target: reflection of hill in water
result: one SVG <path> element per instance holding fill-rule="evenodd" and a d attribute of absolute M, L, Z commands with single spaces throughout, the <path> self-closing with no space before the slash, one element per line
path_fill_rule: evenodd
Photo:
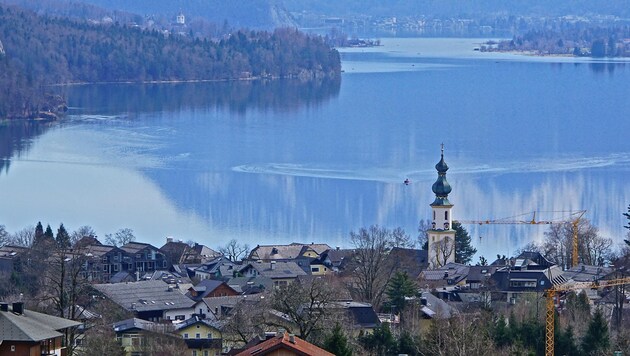
<path fill-rule="evenodd" d="M 119 84 L 93 85 L 86 87 L 71 87 L 67 89 L 70 105 L 86 111 L 97 111 L 104 114 L 117 114 L 123 112 L 147 112 L 176 111 L 195 108 L 210 108 L 227 109 L 235 113 L 244 113 L 248 110 L 269 110 L 289 112 L 305 106 L 316 105 L 322 101 L 338 96 L 341 78 L 308 81 L 290 80 L 210 82 L 200 83 L 138 84 Z"/>
<path fill-rule="evenodd" d="M 29 149 L 33 141 L 33 139 L 47 131 L 48 125 L 38 123 L 31 121 L 8 121 L 4 123 L 0 123 L 0 174 L 3 172 L 7 173 L 10 166 L 10 160 L 14 155 L 19 157 L 23 153 Z"/>

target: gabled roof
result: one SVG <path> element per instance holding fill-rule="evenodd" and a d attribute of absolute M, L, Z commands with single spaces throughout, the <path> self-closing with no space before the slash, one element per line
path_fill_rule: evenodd
<path fill-rule="evenodd" d="M 480 282 L 488 280 L 492 274 L 494 274 L 499 267 L 497 266 L 470 266 L 469 273 L 467 278 L 467 282 Z"/>
<path fill-rule="evenodd" d="M 81 325 L 81 323 L 74 321 L 49 315 L 28 310 L 24 310 L 23 314 L 17 314 L 12 311 L 12 307 L 9 305 L 9 311 L 0 311 L 0 334 L 2 340 L 11 341 L 22 341 L 35 342 L 63 336 L 59 331 L 67 328 Z"/>
<path fill-rule="evenodd" d="M 81 252 L 90 257 L 92 256 L 95 257 L 101 257 L 106 254 L 113 251 L 118 251 L 116 250 L 123 252 L 123 251 L 115 246 L 98 244 L 99 245 L 87 245 L 80 248 L 80 252 Z"/>
<path fill-rule="evenodd" d="M 109 279 L 110 283 L 114 283 L 129 282 L 134 281 L 136 280 L 136 276 L 126 271 L 121 271 L 116 273 Z"/>
<path fill-rule="evenodd" d="M 194 300 L 200 300 L 204 298 L 209 295 L 222 285 L 231 290 L 236 294 L 240 294 L 239 293 L 223 281 L 218 280 L 204 279 L 194 286 L 190 288 L 186 295 L 188 297 Z M 191 289 L 197 292 L 197 297 L 193 296 Z"/>
<path fill-rule="evenodd" d="M 258 263 L 256 262 L 250 263 L 246 265 L 240 269 L 241 272 L 251 268 L 255 269 L 262 276 L 274 279 L 287 278 L 295 278 L 298 276 L 307 275 L 307 273 L 299 266 L 295 262 L 273 261 L 275 263 L 267 262 Z"/>
<path fill-rule="evenodd" d="M 130 242 L 120 247 L 122 250 L 128 253 L 136 253 L 143 250 L 148 248 L 151 249 L 160 251 L 159 250 L 158 248 L 152 245 L 146 243 L 134 242 Z"/>
<path fill-rule="evenodd" d="M 205 258 L 214 258 L 222 255 L 218 252 L 204 245 L 199 244 L 195 243 L 194 247 L 193 245 L 193 250 L 195 251 L 201 256 Z"/>
<path fill-rule="evenodd" d="M 379 318 L 372 305 L 369 303 L 350 301 L 341 301 L 337 302 L 333 302 L 328 305 L 328 308 L 342 310 L 346 310 L 355 326 L 363 328 L 374 328 L 380 324 Z"/>
<path fill-rule="evenodd" d="M 580 264 L 579 266 L 573 267 L 568 270 L 563 272 L 562 276 L 568 280 L 572 280 L 576 282 L 591 282 L 602 278 L 606 276 L 612 272 L 613 268 L 609 267 L 595 266 Z"/>
<path fill-rule="evenodd" d="M 457 310 L 443 300 L 428 292 L 422 292 L 420 298 L 422 305 L 421 311 L 427 316 L 431 318 L 437 317 L 446 319 L 451 317 L 453 314 L 457 313 Z M 425 304 L 423 300 L 427 302 Z"/>
<path fill-rule="evenodd" d="M 223 326 L 224 322 L 220 321 L 204 319 L 201 318 L 197 315 L 192 315 L 194 316 L 176 325 L 176 330 L 180 331 L 191 326 L 198 324 L 202 324 L 220 331 Z"/>
<path fill-rule="evenodd" d="M 122 321 L 117 322 L 113 325 L 114 331 L 118 333 L 132 330 L 136 330 L 155 331 L 157 324 L 153 322 L 141 319 L 136 318 L 127 319 Z"/>
<path fill-rule="evenodd" d="M 411 249 L 398 247 L 394 247 L 390 252 L 387 259 L 392 262 L 397 268 L 399 270 L 407 273 L 409 277 L 414 279 L 418 277 L 420 273 L 428 267 L 428 251 L 420 249 Z"/>
<path fill-rule="evenodd" d="M 256 260 L 267 260 L 290 259 L 294 259 L 302 256 L 307 250 L 313 250 L 318 255 L 322 254 L 324 251 L 332 249 L 328 244 L 311 244 L 295 243 L 295 242 L 288 245 L 259 245 L 250 252 L 249 259 Z"/>
<path fill-rule="evenodd" d="M 15 257 L 20 254 L 29 250 L 31 250 L 29 248 L 20 246 L 9 245 L 5 245 L 5 246 L 0 247 L 0 257 L 14 258 Z"/>
<path fill-rule="evenodd" d="M 238 277 L 230 278 L 226 283 L 236 290 L 240 289 L 243 294 L 253 294 L 262 292 L 264 290 L 270 290 L 273 286 L 273 281 L 267 277 L 258 276 L 256 277 Z"/>
<path fill-rule="evenodd" d="M 314 345 L 298 337 L 286 332 L 280 335 L 262 342 L 243 351 L 237 354 L 237 356 L 257 356 L 270 354 L 276 350 L 288 350 L 300 356 L 333 356 L 335 355 Z"/>
<path fill-rule="evenodd" d="M 164 281 L 154 280 L 145 281 L 108 284 L 98 284 L 93 286 L 95 288 L 126 310 L 139 312 L 190 308 L 196 303 L 176 290 L 170 288 Z"/>
<path fill-rule="evenodd" d="M 450 262 L 445 265 L 439 268 L 431 270 L 425 270 L 421 273 L 424 280 L 428 282 L 432 281 L 436 282 L 441 281 L 446 281 L 451 280 L 452 284 L 456 284 L 465 279 L 468 275 L 471 267 L 458 263 Z"/>

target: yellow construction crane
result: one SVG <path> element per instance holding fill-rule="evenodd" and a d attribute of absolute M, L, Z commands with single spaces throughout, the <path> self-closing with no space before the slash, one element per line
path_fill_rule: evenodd
<path fill-rule="evenodd" d="M 491 224 L 518 224 L 541 225 L 562 224 L 570 221 L 573 227 L 572 232 L 573 232 L 572 241 L 572 256 L 571 267 L 576 267 L 578 264 L 578 227 L 580 220 L 586 212 L 586 210 L 581 210 L 577 211 L 553 211 L 547 213 L 563 213 L 564 217 L 562 219 L 554 220 L 536 220 L 536 211 L 532 212 L 526 213 L 512 217 L 495 220 L 456 220 L 461 224 L 476 224 L 480 225 Z M 522 218 L 532 216 L 528 219 Z"/>
<path fill-rule="evenodd" d="M 554 299 L 560 292 L 573 291 L 583 289 L 596 289 L 621 285 L 630 284 L 630 277 L 625 278 L 606 280 L 602 280 L 591 282 L 580 282 L 556 286 L 553 286 L 549 289 L 545 291 L 546 301 L 546 317 L 545 321 L 546 325 L 545 344 L 545 356 L 554 356 L 554 334 L 555 304 Z"/>

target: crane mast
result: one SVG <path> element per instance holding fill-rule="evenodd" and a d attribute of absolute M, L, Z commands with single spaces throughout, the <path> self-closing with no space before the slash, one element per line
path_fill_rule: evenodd
<path fill-rule="evenodd" d="M 575 291 L 575 290 L 591 288 L 592 289 L 609 287 L 630 284 L 630 277 L 610 280 L 602 280 L 591 282 L 583 282 L 553 286 L 545 292 L 546 299 L 545 340 L 545 356 L 554 356 L 555 308 L 554 299 L 558 293 L 566 291 Z"/>

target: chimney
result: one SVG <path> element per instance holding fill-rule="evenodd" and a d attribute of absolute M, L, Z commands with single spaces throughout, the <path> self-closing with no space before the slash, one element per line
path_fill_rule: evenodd
<path fill-rule="evenodd" d="M 293 344 L 295 344 L 295 335 L 293 334 L 289 334 L 289 342 Z"/>
<path fill-rule="evenodd" d="M 22 315 L 24 311 L 24 303 L 22 302 L 14 302 L 13 305 L 13 312 L 19 315 Z"/>
<path fill-rule="evenodd" d="M 276 265 L 276 261 L 271 261 L 270 266 L 271 270 L 274 270 Z"/>
<path fill-rule="evenodd" d="M 340 250 L 340 246 L 336 246 L 336 250 L 339 251 Z"/>
<path fill-rule="evenodd" d="M 166 238 L 166 242 L 168 243 L 172 243 L 173 241 L 173 237 L 169 236 L 167 237 Z"/>
<path fill-rule="evenodd" d="M 0 303 L 0 311 L 4 312 L 8 312 L 8 303 Z"/>

